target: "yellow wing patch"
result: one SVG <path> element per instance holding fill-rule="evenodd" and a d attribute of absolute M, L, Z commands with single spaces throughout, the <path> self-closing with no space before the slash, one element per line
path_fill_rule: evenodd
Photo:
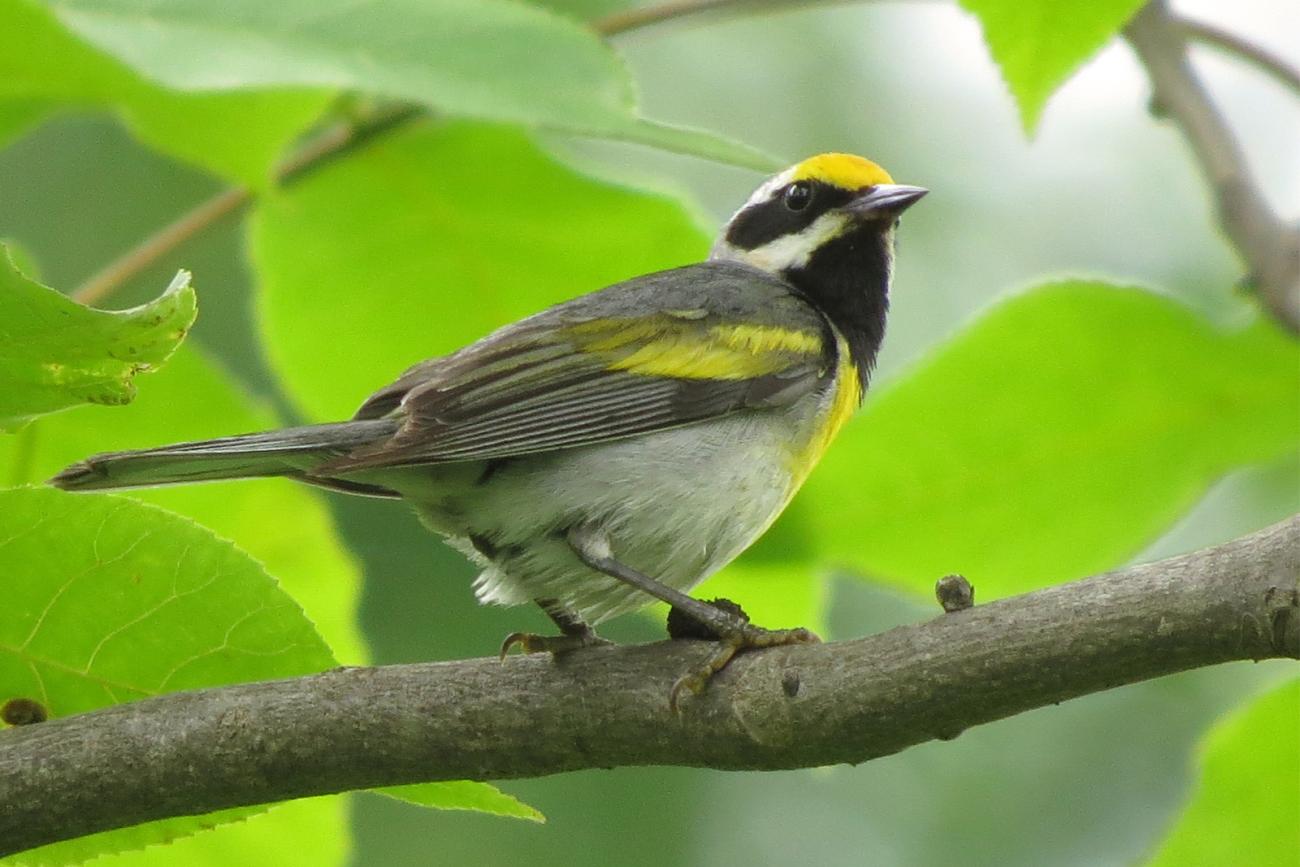
<path fill-rule="evenodd" d="M 792 168 L 790 181 L 813 180 L 825 182 L 845 189 L 854 190 L 879 184 L 893 184 L 893 179 L 883 168 L 871 161 L 856 155 L 840 153 L 825 153 L 807 159 Z"/>
<path fill-rule="evenodd" d="M 655 318 L 638 320 L 603 319 L 583 323 L 570 327 L 569 332 L 584 352 L 609 355 L 608 369 L 657 376 L 686 379 L 741 380 L 772 374 L 789 367 L 802 356 L 820 357 L 823 342 L 819 334 L 776 326 L 723 324 L 705 327 Z"/>

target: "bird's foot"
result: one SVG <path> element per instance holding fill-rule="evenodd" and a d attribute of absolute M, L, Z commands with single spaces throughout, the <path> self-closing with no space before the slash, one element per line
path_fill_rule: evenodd
<path fill-rule="evenodd" d="M 673 638 L 703 638 L 718 641 L 718 646 L 702 665 L 686 673 L 675 682 L 670 690 L 669 705 L 674 713 L 678 712 L 681 696 L 686 690 L 696 695 L 702 693 L 712 678 L 727 666 L 737 654 L 746 650 L 767 648 L 786 645 L 820 643 L 820 637 L 806 628 L 768 630 L 749 623 L 748 618 L 740 608 L 729 600 L 720 599 L 707 603 L 732 615 L 734 623 L 725 625 L 717 621 L 703 625 L 675 607 L 669 614 L 669 631 Z"/>
<path fill-rule="evenodd" d="M 518 646 L 524 654 L 548 652 L 556 656 L 562 655 L 582 648 L 613 645 L 612 641 L 601 637 L 589 629 L 581 632 L 566 633 L 559 635 L 542 635 L 525 632 L 514 632 L 507 636 L 502 643 L 500 650 L 500 657 L 503 661 L 512 648 Z"/>

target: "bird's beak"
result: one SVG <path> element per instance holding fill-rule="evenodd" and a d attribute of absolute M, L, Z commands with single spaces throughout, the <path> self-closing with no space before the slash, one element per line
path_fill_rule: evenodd
<path fill-rule="evenodd" d="M 859 217 L 879 217 L 894 218 L 928 193 L 928 189 L 916 186 L 897 184 L 877 184 L 845 205 L 845 210 Z"/>

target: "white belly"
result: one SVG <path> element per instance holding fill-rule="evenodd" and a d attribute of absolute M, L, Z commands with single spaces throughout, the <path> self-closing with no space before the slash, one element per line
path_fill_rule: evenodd
<path fill-rule="evenodd" d="M 510 459 L 486 474 L 487 463 L 455 464 L 377 473 L 373 480 L 401 491 L 415 506 L 428 525 L 485 568 L 474 585 L 481 602 L 515 604 L 554 598 L 576 610 L 592 625 L 652 602 L 645 594 L 583 565 L 570 549 L 565 537 L 570 526 L 591 521 L 608 533 L 616 560 L 684 593 L 729 562 L 751 544 L 783 510 L 802 478 L 791 470 L 791 455 L 811 439 L 829 407 L 831 394 L 808 395 L 811 406 L 739 413 L 703 423 L 598 445 Z"/>

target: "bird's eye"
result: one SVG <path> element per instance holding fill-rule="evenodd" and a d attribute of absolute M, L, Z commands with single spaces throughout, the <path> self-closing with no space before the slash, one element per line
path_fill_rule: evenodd
<path fill-rule="evenodd" d="M 811 185 L 804 181 L 798 181 L 788 186 L 784 192 L 783 197 L 784 204 L 790 211 L 800 211 L 806 208 L 812 200 L 813 191 Z"/>

